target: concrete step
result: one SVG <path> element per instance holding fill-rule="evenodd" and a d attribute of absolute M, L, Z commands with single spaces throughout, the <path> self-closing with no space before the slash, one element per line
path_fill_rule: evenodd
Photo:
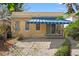
<path fill-rule="evenodd" d="M 62 39 L 65 38 L 61 35 L 46 35 L 46 38 L 49 39 Z"/>

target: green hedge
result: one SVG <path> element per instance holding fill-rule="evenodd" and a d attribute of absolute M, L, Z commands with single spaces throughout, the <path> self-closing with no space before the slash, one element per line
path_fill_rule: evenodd
<path fill-rule="evenodd" d="M 69 41 L 70 40 L 65 40 L 65 41 L 58 50 L 55 54 L 55 56 L 70 56 L 71 54 L 71 49 L 70 45 L 71 45 Z"/>

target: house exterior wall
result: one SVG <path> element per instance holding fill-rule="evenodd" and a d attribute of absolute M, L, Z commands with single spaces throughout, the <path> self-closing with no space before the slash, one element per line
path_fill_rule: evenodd
<path fill-rule="evenodd" d="M 23 19 L 16 19 L 15 18 L 14 25 L 16 21 L 19 21 L 19 25 L 20 29 L 19 30 L 15 30 L 18 34 L 22 34 L 24 37 L 29 38 L 40 38 L 45 37 L 46 31 L 46 24 L 40 24 L 40 30 L 38 32 L 36 29 L 36 24 L 29 24 L 29 30 L 25 30 L 25 22 L 30 19 L 26 19 L 22 18 Z M 64 27 L 63 25 L 57 25 L 56 27 L 58 28 L 56 29 L 60 31 L 60 34 L 63 34 L 62 29 L 63 31 Z M 15 28 L 15 25 L 14 26 Z"/>
<path fill-rule="evenodd" d="M 25 22 L 28 20 L 30 20 L 30 17 L 35 16 L 60 16 L 64 14 L 62 13 L 44 13 L 46 12 L 42 13 L 44 12 L 40 13 L 25 13 L 21 12 L 23 13 L 17 12 L 16 12 L 12 14 L 13 19 L 12 22 L 12 28 L 13 28 L 14 27 L 15 29 L 15 22 L 18 21 L 20 22 L 19 27 L 20 25 L 20 29 L 18 30 L 11 29 L 13 30 L 12 31 L 13 33 L 13 31 L 19 34 L 21 34 L 25 37 L 30 38 L 40 38 L 45 37 L 46 31 L 46 24 L 40 24 L 40 30 L 38 31 L 36 31 L 36 24 L 29 24 L 29 30 L 27 30 L 29 31 L 25 30 Z M 61 30 L 65 27 L 62 25 L 58 25 L 57 24 L 58 30 Z M 61 28 L 61 26 L 62 26 L 62 27 Z M 15 34 L 14 33 L 14 35 L 15 35 Z"/>
<path fill-rule="evenodd" d="M 30 19 L 25 19 L 21 18 L 23 19 L 15 19 L 15 21 L 13 22 L 19 21 L 20 25 L 19 23 L 20 29 L 18 30 L 14 30 L 19 34 L 21 34 L 25 37 L 29 37 L 27 38 L 32 37 L 37 37 L 35 38 L 40 37 L 44 37 L 46 32 L 46 24 L 40 24 L 40 30 L 38 31 L 36 31 L 36 24 L 29 24 L 29 30 L 25 30 L 25 22 Z M 15 23 L 14 22 L 14 24 L 15 24 Z M 14 26 L 15 28 L 15 25 Z"/>

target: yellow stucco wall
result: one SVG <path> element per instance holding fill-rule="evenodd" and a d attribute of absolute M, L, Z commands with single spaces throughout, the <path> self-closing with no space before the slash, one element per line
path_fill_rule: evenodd
<path fill-rule="evenodd" d="M 18 30 L 18 33 L 23 35 L 25 37 L 36 37 L 34 38 L 40 37 L 44 37 L 46 32 L 46 24 L 40 24 L 40 31 L 36 31 L 36 24 L 29 24 L 29 30 L 27 30 L 29 31 L 25 30 L 25 22 L 30 19 L 25 19 L 21 18 L 23 19 L 15 19 L 14 23 L 15 22 L 18 21 L 20 22 L 20 30 Z"/>
<path fill-rule="evenodd" d="M 36 24 L 29 24 L 29 30 L 27 30 L 29 31 L 25 30 L 25 23 L 28 19 L 29 20 L 31 19 L 23 18 L 17 18 L 16 20 L 15 18 L 13 22 L 12 20 L 12 24 L 13 24 L 15 28 L 15 22 L 18 21 L 19 21 L 20 30 L 17 31 L 18 33 L 23 35 L 24 37 L 31 38 L 31 37 L 34 38 L 38 38 L 45 37 L 46 29 L 46 24 L 40 24 L 40 31 L 36 31 Z M 64 28 L 64 26 L 63 25 L 59 25 L 57 26 L 59 30 L 65 29 Z"/>

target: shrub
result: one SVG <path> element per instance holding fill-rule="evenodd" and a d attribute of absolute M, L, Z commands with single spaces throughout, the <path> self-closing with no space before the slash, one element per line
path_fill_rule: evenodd
<path fill-rule="evenodd" d="M 58 50 L 55 54 L 55 56 L 70 56 L 71 55 L 71 51 L 70 48 L 71 50 L 70 43 L 70 42 L 66 40 L 65 41 Z"/>
<path fill-rule="evenodd" d="M 69 37 L 69 36 L 75 39 L 75 40 L 79 40 L 79 20 L 76 20 L 76 21 L 68 25 L 65 29 L 65 37 Z"/>
<path fill-rule="evenodd" d="M 25 37 L 21 34 L 19 35 L 18 36 L 18 40 L 23 40 L 24 38 Z"/>
<path fill-rule="evenodd" d="M 67 39 L 65 39 L 64 44 L 63 42 L 62 46 L 70 46 L 71 45 L 69 40 Z"/>

